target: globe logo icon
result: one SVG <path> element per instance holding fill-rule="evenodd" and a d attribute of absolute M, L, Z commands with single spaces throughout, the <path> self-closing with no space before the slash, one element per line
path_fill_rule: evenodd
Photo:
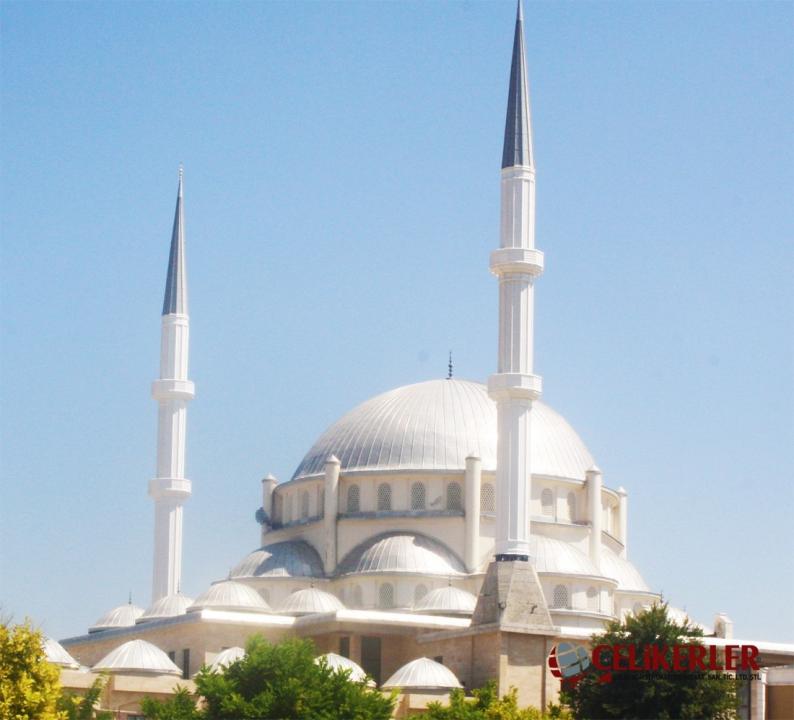
<path fill-rule="evenodd" d="M 563 642 L 556 645 L 552 650 L 549 656 L 548 663 L 552 673 L 556 677 L 562 679 L 570 679 L 581 675 L 590 665 L 590 657 L 587 648 L 581 645 L 575 645 L 571 643 Z"/>

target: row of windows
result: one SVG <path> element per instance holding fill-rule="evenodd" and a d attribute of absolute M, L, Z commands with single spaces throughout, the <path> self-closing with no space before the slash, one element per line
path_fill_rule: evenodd
<path fill-rule="evenodd" d="M 556 609 L 572 609 L 570 592 L 567 586 L 560 584 L 555 586 L 553 590 L 551 608 Z M 591 586 L 586 590 L 586 609 L 589 611 L 598 612 L 600 604 L 599 597 L 599 592 L 596 588 Z"/>
<path fill-rule="evenodd" d="M 447 510 L 463 510 L 463 496 L 461 484 L 453 481 L 447 484 L 445 494 L 445 506 Z M 414 482 L 410 489 L 410 510 L 427 510 L 427 493 L 425 484 L 421 482 Z M 388 483 L 380 483 L 377 488 L 376 507 L 378 511 L 389 511 L 393 510 L 392 495 L 392 486 Z M 357 513 L 361 511 L 361 493 L 359 485 L 353 484 L 347 489 L 346 504 L 346 513 Z"/>
<path fill-rule="evenodd" d="M 541 494 L 541 514 L 548 517 L 555 517 L 555 505 L 554 494 L 551 489 L 545 488 Z M 568 518 L 572 523 L 577 519 L 576 512 L 576 495 L 572 492 L 568 492 L 566 499 L 568 514 Z"/>
<path fill-rule="evenodd" d="M 298 494 L 294 493 L 290 493 L 285 496 L 277 493 L 274 497 L 274 516 L 281 519 L 282 523 L 287 523 L 300 519 L 304 520 L 310 517 L 310 490 L 303 490 Z M 316 487 L 316 495 L 315 516 L 322 517 L 324 513 L 324 488 L 321 484 Z M 298 504 L 297 513 L 295 507 L 296 499 Z"/>

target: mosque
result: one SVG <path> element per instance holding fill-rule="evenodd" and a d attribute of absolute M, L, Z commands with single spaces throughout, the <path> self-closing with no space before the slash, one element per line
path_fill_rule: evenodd
<path fill-rule="evenodd" d="M 50 645 L 50 656 L 63 667 L 64 685 L 85 688 L 98 671 L 111 673 L 112 708 L 123 718 L 137 717 L 142 694 L 167 694 L 206 665 L 220 666 L 239 656 L 248 636 L 258 632 L 274 642 L 295 635 L 312 639 L 319 652 L 384 688 L 400 688 L 399 716 L 421 711 L 428 699 L 460 686 L 474 688 L 494 678 L 503 692 L 515 685 L 522 703 L 543 706 L 558 697 L 559 683 L 547 667 L 549 652 L 561 640 L 583 643 L 608 620 L 635 613 L 661 599 L 630 560 L 627 544 L 628 495 L 624 487 L 611 488 L 581 438 L 560 413 L 541 401 L 542 381 L 533 371 L 533 295 L 543 269 L 543 253 L 535 247 L 535 175 L 521 5 L 515 25 L 501 172 L 501 234 L 489 265 L 498 282 L 499 310 L 498 368 L 485 384 L 448 377 L 392 389 L 355 407 L 329 427 L 308 450 L 289 481 L 264 477 L 256 548 L 232 565 L 228 573 L 195 599 L 180 594 L 183 505 L 193 489 L 185 474 L 186 412 L 195 390 L 188 373 L 189 329 L 182 178 L 180 174 L 162 315 L 160 376 L 151 389 L 159 410 L 156 476 L 147 487 L 155 508 L 152 600 L 146 610 L 129 603 L 110 610 L 81 636 Z M 744 689 L 743 718 L 774 717 L 773 703 L 793 702 L 791 669 L 779 667 L 794 663 L 794 645 L 753 641 L 767 670 Z M 709 645 L 733 644 L 731 619 L 721 613 L 705 631 Z"/>

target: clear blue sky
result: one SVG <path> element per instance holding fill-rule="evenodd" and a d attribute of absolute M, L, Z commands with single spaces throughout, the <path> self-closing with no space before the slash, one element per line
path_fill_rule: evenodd
<path fill-rule="evenodd" d="M 19 619 L 28 614 L 56 637 L 78 634 L 131 590 L 139 605 L 149 602 L 153 508 L 145 488 L 154 471 L 156 408 L 148 389 L 158 370 L 159 320 L 179 161 L 184 162 L 192 339 L 191 376 L 198 388 L 188 416 L 188 473 L 195 490 L 185 512 L 184 591 L 196 595 L 258 544 L 259 479 L 269 471 L 286 480 L 322 429 L 361 400 L 399 385 L 445 375 L 447 350 L 454 349 L 457 377 L 485 380 L 495 367 L 497 294 L 487 257 L 498 241 L 499 168 L 514 14 L 512 2 L 276 3 L 2 3 L 2 471 L 0 603 Z M 526 22 L 538 179 L 538 246 L 546 252 L 546 272 L 537 287 L 536 349 L 547 401 L 574 425 L 604 471 L 606 485 L 630 491 L 629 555 L 653 587 L 706 623 L 720 610 L 733 616 L 738 637 L 794 641 L 792 544 L 794 401 L 792 334 L 793 52 L 791 3 L 548 3 L 529 3 Z"/>

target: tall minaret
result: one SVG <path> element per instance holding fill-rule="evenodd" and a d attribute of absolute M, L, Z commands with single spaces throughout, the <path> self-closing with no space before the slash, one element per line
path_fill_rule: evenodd
<path fill-rule="evenodd" d="M 541 378 L 533 374 L 533 341 L 534 281 L 543 271 L 543 254 L 534 247 L 535 223 L 535 174 L 523 32 L 523 10 L 519 0 L 515 29 L 501 172 L 501 246 L 491 254 L 490 269 L 499 279 L 499 336 L 497 373 L 490 377 L 488 385 L 489 395 L 497 404 L 497 470 L 496 561 L 529 559 L 531 467 L 531 403 L 541 395 Z"/>
<path fill-rule="evenodd" d="M 155 501 L 155 525 L 152 602 L 180 591 L 182 551 L 182 505 L 191 494 L 191 481 L 185 478 L 186 410 L 188 401 L 194 398 L 194 385 L 188 378 L 189 324 L 184 240 L 183 184 L 182 171 L 180 167 L 178 191 L 171 242 L 161 326 L 160 377 L 152 384 L 152 396 L 158 403 L 157 474 L 149 484 L 149 494 Z"/>

